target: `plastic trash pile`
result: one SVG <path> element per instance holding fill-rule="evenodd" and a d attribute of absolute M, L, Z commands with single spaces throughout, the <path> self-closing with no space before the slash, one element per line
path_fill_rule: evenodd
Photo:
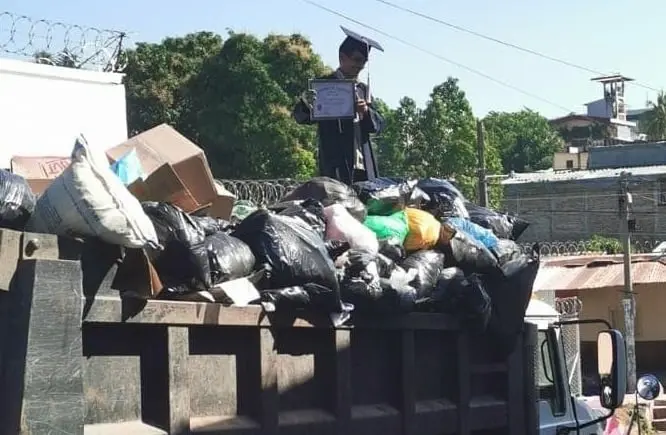
<path fill-rule="evenodd" d="M 351 316 L 393 316 L 411 312 L 445 313 L 455 317 L 468 331 L 493 333 L 499 345 L 510 349 L 521 328 L 539 265 L 538 249 L 524 254 L 515 242 L 529 225 L 524 220 L 469 203 L 452 183 L 438 179 L 408 180 L 384 178 L 348 185 L 321 176 L 305 182 L 268 209 L 258 209 L 238 201 L 229 220 L 199 212 L 187 213 L 171 201 L 147 200 L 128 185 L 142 179 L 141 163 L 119 164 L 94 151 L 82 137 L 76 140 L 69 165 L 37 199 L 24 178 L 7 171 L 0 171 L 0 227 L 82 238 L 94 238 L 129 249 L 141 250 L 160 278 L 160 287 L 148 297 L 242 305 L 259 303 L 268 311 L 299 313 L 324 312 L 340 324 Z"/>

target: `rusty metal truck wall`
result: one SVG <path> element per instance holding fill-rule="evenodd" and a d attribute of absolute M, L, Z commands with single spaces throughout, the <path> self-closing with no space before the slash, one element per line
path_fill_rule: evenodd
<path fill-rule="evenodd" d="M 319 327 L 319 320 L 267 318 L 259 307 L 227 308 L 215 304 L 119 299 L 117 291 L 109 288 L 113 265 L 98 280 L 84 279 L 79 262 L 59 259 L 63 253 L 32 258 L 23 252 L 9 291 L 0 291 L 0 310 L 13 313 L 0 325 L 1 434 L 15 435 L 19 426 L 25 434 L 76 433 L 99 434 L 421 434 L 536 434 L 537 424 L 533 369 L 534 327 L 528 327 L 517 349 L 506 361 L 494 358 L 484 338 L 462 334 L 448 317 L 434 314 L 414 314 L 404 317 L 358 323 L 352 328 Z"/>

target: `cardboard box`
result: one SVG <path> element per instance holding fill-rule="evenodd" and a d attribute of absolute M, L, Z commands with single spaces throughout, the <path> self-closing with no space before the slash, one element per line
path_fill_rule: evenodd
<path fill-rule="evenodd" d="M 162 124 L 133 137 L 123 143 L 108 150 L 107 155 L 113 163 L 134 148 L 142 165 L 146 178 L 143 182 L 143 187 L 134 187 L 139 190 L 144 189 L 152 196 L 151 200 L 166 200 L 166 198 L 185 198 L 189 195 L 185 202 L 179 205 L 184 211 L 189 212 L 209 206 L 217 197 L 217 193 L 209 166 L 203 150 L 166 124 Z M 161 183 L 166 179 L 171 183 L 169 189 Z M 193 200 L 195 204 L 188 204 L 189 198 Z M 158 175 L 154 175 L 158 170 L 163 171 Z"/>
<path fill-rule="evenodd" d="M 207 214 L 212 217 L 230 220 L 236 197 L 223 186 L 221 182 L 215 181 L 217 195 L 211 205 L 207 210 Z"/>
<path fill-rule="evenodd" d="M 140 201 L 152 201 L 167 202 L 177 206 L 186 212 L 191 212 L 200 208 L 200 206 L 170 164 L 165 164 L 160 167 L 144 180 L 138 180 L 128 186 L 128 190 Z"/>
<path fill-rule="evenodd" d="M 15 156 L 11 158 L 11 171 L 25 178 L 32 190 L 34 194 L 39 195 L 45 191 L 55 178 L 56 178 L 71 164 L 71 159 L 67 157 L 50 157 L 46 156 L 34 157 Z"/>

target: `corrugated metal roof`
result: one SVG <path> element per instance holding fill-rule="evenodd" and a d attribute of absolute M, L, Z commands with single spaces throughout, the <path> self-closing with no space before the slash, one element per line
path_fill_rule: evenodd
<path fill-rule="evenodd" d="M 623 256 L 588 256 L 564 257 L 543 261 L 533 287 L 534 291 L 555 290 L 585 290 L 607 288 L 621 288 L 624 284 L 624 273 Z M 634 284 L 666 283 L 666 259 L 660 254 L 646 254 L 632 256 L 632 277 Z"/>
<path fill-rule="evenodd" d="M 547 170 L 529 173 L 517 173 L 501 181 L 503 185 L 549 182 L 561 182 L 583 180 L 592 180 L 606 178 L 618 178 L 623 171 L 629 172 L 633 175 L 638 176 L 655 175 L 666 174 L 666 165 L 659 165 L 655 166 L 630 167 L 610 169 L 588 170 L 566 171 L 559 171 Z"/>

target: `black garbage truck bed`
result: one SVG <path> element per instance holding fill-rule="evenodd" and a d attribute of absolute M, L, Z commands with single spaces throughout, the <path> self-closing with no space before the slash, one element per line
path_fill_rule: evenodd
<path fill-rule="evenodd" d="M 535 326 L 527 324 L 513 353 L 506 358 L 495 355 L 485 337 L 466 334 L 446 315 L 423 314 L 356 320 L 354 325 L 334 328 L 324 321 L 268 317 L 259 307 L 224 307 L 218 304 L 149 300 L 123 299 L 110 286 L 115 268 L 98 252 L 84 252 L 55 237 L 2 230 L 0 236 L 0 434 L 267 434 L 413 434 L 537 434 L 538 428 L 534 380 Z"/>

